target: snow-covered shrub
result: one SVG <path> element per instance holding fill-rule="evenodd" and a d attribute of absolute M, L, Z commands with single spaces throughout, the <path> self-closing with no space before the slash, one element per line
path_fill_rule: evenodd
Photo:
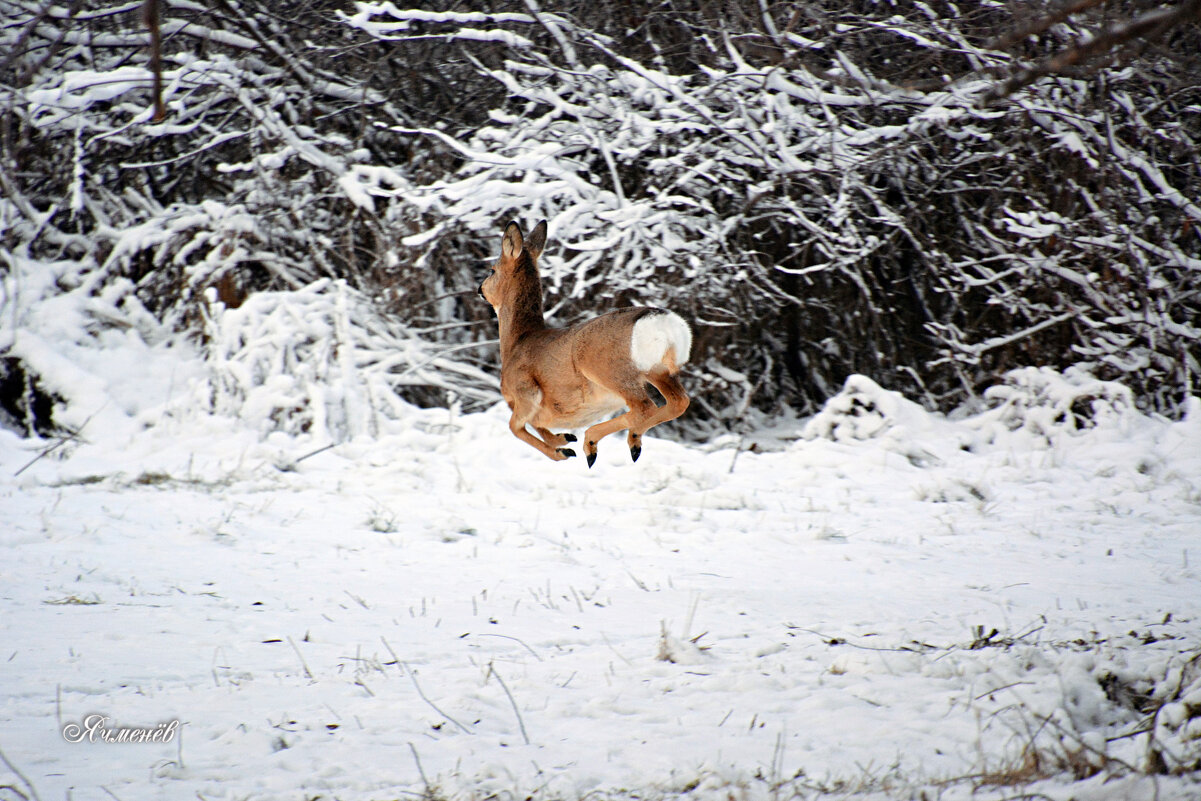
<path fill-rule="evenodd" d="M 804 426 L 801 434 L 804 439 L 824 438 L 839 441 L 878 439 L 900 426 L 922 426 L 928 413 L 916 404 L 894 391 L 886 390 L 865 376 L 851 375 L 846 381 L 842 390 L 828 400 L 819 413 L 813 416 Z"/>
<path fill-rule="evenodd" d="M 142 372 L 159 353 L 151 352 L 171 334 L 141 303 L 130 280 L 118 277 L 105 281 L 97 280 L 98 266 L 88 258 L 39 259 L 0 249 L 0 261 L 7 270 L 0 270 L 0 423 L 27 435 L 90 434 L 85 428 L 111 430 L 129 424 L 148 399 L 137 396 L 136 386 Z M 120 375 L 98 354 L 111 346 L 117 354 Z"/>
<path fill-rule="evenodd" d="M 15 356 L 0 357 L 0 425 L 28 435 L 45 435 L 54 431 L 53 410 L 56 405 L 62 403 L 62 399 L 45 390 L 35 374 L 26 369 L 23 359 Z"/>
<path fill-rule="evenodd" d="M 1150 772 L 1179 774 L 1201 770 L 1201 654 L 1193 654 L 1171 665 L 1166 678 L 1156 688 L 1155 699 L 1162 704 L 1155 712 L 1147 756 L 1147 768 Z"/>
<path fill-rule="evenodd" d="M 828 439 L 840 442 L 877 441 L 887 449 L 903 456 L 914 466 L 923 468 L 940 461 L 940 457 L 930 449 L 931 440 L 947 437 L 948 431 L 935 432 L 940 425 L 939 416 L 928 411 L 894 391 L 886 390 L 865 376 L 853 375 L 848 377 L 841 391 L 829 399 L 820 411 L 805 423 L 801 431 L 801 439 Z M 940 495 L 937 491 L 920 490 L 919 494 L 931 500 Z M 977 489 L 974 496 L 978 500 L 984 500 L 984 494 Z"/>
<path fill-rule="evenodd" d="M 211 291 L 207 323 L 209 376 L 203 391 L 211 412 L 243 418 L 262 432 L 310 433 L 321 439 L 341 440 L 380 433 L 384 421 L 405 417 L 404 397 L 431 402 L 461 402 L 468 407 L 494 403 L 499 397 L 497 384 L 490 376 L 462 362 L 450 358 L 403 325 L 383 317 L 377 304 L 342 282 L 323 279 L 294 292 L 263 292 L 252 295 L 238 308 L 225 308 Z"/>
<path fill-rule="evenodd" d="M 1132 392 L 1126 387 L 1113 381 L 1101 381 L 1080 368 L 1070 368 L 1062 373 L 1048 367 L 1028 367 L 1011 371 L 1005 375 L 1005 384 L 988 388 L 983 395 L 993 407 L 977 419 L 978 424 L 1000 423 L 1010 430 L 1023 430 L 1040 436 L 1051 437 L 1061 432 L 1071 433 L 1090 428 L 1125 427 L 1137 413 Z"/>
<path fill-rule="evenodd" d="M 160 29 L 167 43 L 159 76 L 141 57 L 148 39 L 139 3 L 107 3 L 82 13 L 22 0 L 0 0 L 0 14 L 14 22 L 0 33 L 11 147 L 4 155 L 38 180 L 6 180 L 0 216 L 15 220 L 8 233 L 39 248 L 92 255 L 104 278 L 120 276 L 134 280 L 145 304 L 175 324 L 196 326 L 202 290 L 215 285 L 224 297 L 239 299 L 252 290 L 300 287 L 321 276 L 356 277 L 384 259 L 386 249 L 373 218 L 354 221 L 359 205 L 339 188 L 339 180 L 367 155 L 367 138 L 345 121 L 346 104 L 366 104 L 374 118 L 394 124 L 400 119 L 369 86 L 354 87 L 316 63 L 307 36 L 325 40 L 319 29 L 345 31 L 329 11 L 295 19 L 254 3 L 217 8 L 196 4 L 164 4 Z M 160 101 L 166 118 L 155 117 Z"/>

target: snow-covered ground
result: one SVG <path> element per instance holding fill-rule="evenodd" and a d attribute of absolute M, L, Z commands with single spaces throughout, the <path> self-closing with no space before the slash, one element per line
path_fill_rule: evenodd
<path fill-rule="evenodd" d="M 114 334 L 85 353 L 56 343 L 61 363 L 46 374 L 82 383 L 98 407 L 69 410 L 82 436 L 64 444 L 0 433 L 0 800 L 525 798 L 779 799 L 792 797 L 1181 799 L 1201 797 L 1201 559 L 1201 402 L 1179 423 L 1132 412 L 1121 389 L 1035 370 L 1016 374 L 983 414 L 949 421 L 857 377 L 815 419 L 696 446 L 648 437 L 640 462 L 632 465 L 620 436 L 602 442 L 598 465 L 550 462 L 508 434 L 504 409 L 475 414 L 412 409 L 324 452 L 322 435 L 267 433 L 242 418 L 189 411 L 187 401 L 207 370 L 186 347 L 151 346 Z M 163 725 L 165 743 L 105 743 L 101 731 Z M 37 360 L 37 339 L 23 338 L 25 358 Z"/>

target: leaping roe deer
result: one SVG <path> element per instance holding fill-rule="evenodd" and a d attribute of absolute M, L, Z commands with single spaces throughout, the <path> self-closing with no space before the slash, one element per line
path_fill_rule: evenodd
<path fill-rule="evenodd" d="M 513 434 L 557 462 L 577 455 L 565 445 L 577 439 L 570 433 L 551 433 L 585 427 L 583 449 L 590 468 L 595 462 L 599 440 L 624 428 L 633 461 L 641 454 L 642 436 L 649 428 L 681 416 L 690 402 L 677 376 L 681 367 L 689 358 L 692 339 L 690 328 L 680 316 L 666 310 L 643 307 L 622 308 L 567 328 L 551 328 L 545 323 L 542 291 L 537 262 L 546 244 L 547 222 L 542 220 L 525 239 L 518 224 L 510 221 L 503 234 L 500 257 L 478 290 L 498 316 L 501 360 L 501 393 L 513 413 L 508 424 Z M 667 403 L 659 408 L 647 392 L 646 383 L 657 388 Z"/>

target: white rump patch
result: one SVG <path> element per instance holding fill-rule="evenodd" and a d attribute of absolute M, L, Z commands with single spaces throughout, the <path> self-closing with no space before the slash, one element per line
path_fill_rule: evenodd
<path fill-rule="evenodd" d="M 676 365 L 682 365 L 689 359 L 692 340 L 692 336 L 690 328 L 685 320 L 672 312 L 659 312 L 645 315 L 634 324 L 631 337 L 631 355 L 634 365 L 640 370 L 644 371 L 650 369 L 661 361 L 669 349 L 674 349 Z"/>

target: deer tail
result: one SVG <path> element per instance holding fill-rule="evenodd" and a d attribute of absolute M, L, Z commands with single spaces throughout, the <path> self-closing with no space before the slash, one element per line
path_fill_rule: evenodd
<path fill-rule="evenodd" d="M 662 309 L 651 309 L 634 323 L 631 334 L 631 357 L 638 370 L 647 371 L 663 363 L 672 374 L 689 359 L 692 342 L 692 333 L 686 321 L 677 314 Z"/>

